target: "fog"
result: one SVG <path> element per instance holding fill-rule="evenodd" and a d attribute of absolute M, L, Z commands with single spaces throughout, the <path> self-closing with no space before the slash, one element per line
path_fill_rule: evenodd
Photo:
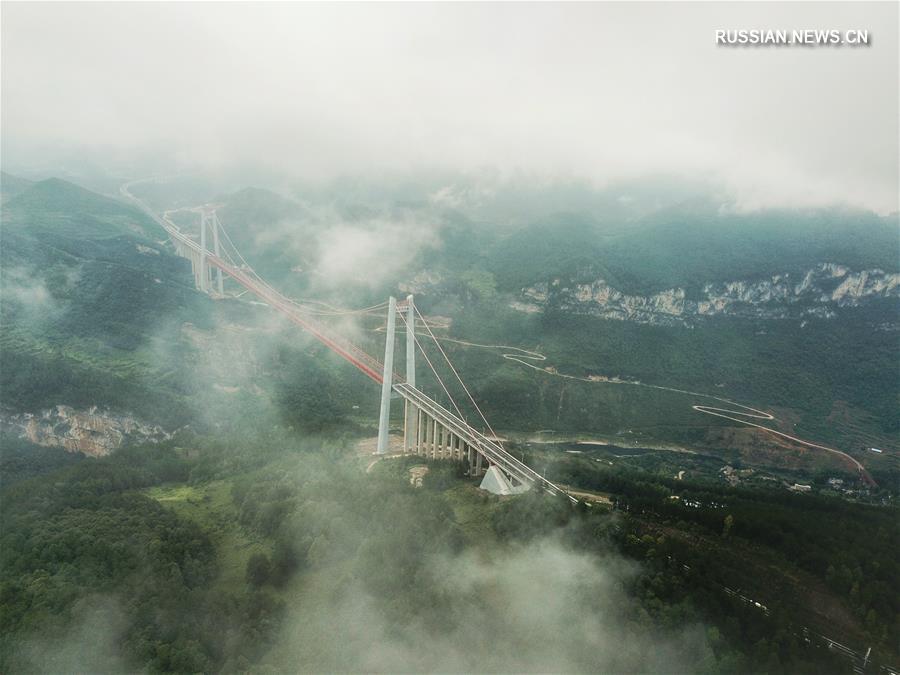
<path fill-rule="evenodd" d="M 23 312 L 39 315 L 56 310 L 55 302 L 43 279 L 34 275 L 33 271 L 25 268 L 16 267 L 9 269 L 4 269 L 2 275 L 4 300 L 16 304 Z"/>
<path fill-rule="evenodd" d="M 97 595 L 90 595 L 76 601 L 71 610 L 74 617 L 68 627 L 51 635 L 34 634 L 18 643 L 15 665 L 21 672 L 49 673 L 54 672 L 115 673 L 128 672 L 128 661 L 122 656 L 120 644 L 122 629 L 126 619 L 122 609 L 124 602 L 119 598 Z"/>
<path fill-rule="evenodd" d="M 343 174 L 376 175 L 433 168 L 465 171 L 486 169 L 546 177 L 579 177 L 597 184 L 656 172 L 711 180 L 726 184 L 742 207 L 805 206 L 844 202 L 890 213 L 898 208 L 898 8 L 897 4 L 805 3 L 745 3 L 731 4 L 335 4 L 4 4 L 2 34 L 2 124 L 4 169 L 45 173 L 61 163 L 87 160 L 139 173 L 150 158 L 158 171 L 250 167 L 309 180 L 326 180 Z M 783 29 L 825 28 L 870 30 L 869 47 L 717 48 L 713 31 L 741 27 Z"/>
<path fill-rule="evenodd" d="M 555 265 L 555 237 L 523 237 L 504 258 L 497 232 L 589 213 L 590 236 L 611 237 L 648 214 L 701 193 L 738 210 L 847 204 L 889 214 L 898 210 L 898 5 L 825 3 L 387 4 L 103 3 L 5 4 L 2 9 L 2 166 L 29 179 L 60 174 L 113 196 L 125 181 L 156 176 L 135 191 L 157 210 L 215 204 L 238 249 L 280 290 L 310 303 L 309 316 L 374 354 L 382 351 L 384 308 L 340 311 L 380 301 L 429 273 L 437 281 L 414 293 L 431 326 L 454 320 L 451 345 L 487 350 L 453 358 L 492 418 L 525 432 L 547 419 L 562 433 L 614 433 L 626 440 L 701 438 L 695 410 L 662 400 L 686 377 L 756 396 L 768 385 L 799 428 L 817 428 L 832 403 L 811 393 L 820 360 L 809 354 L 809 377 L 773 371 L 791 360 L 784 332 L 746 344 L 721 333 L 695 352 L 630 328 L 585 350 L 593 334 L 561 336 L 571 323 L 507 312 L 508 294 L 542 281 L 540 268 L 519 284 L 514 265 Z M 187 260 L 178 269 L 160 245 L 137 247 L 154 265 L 99 238 L 46 257 L 61 213 L 27 201 L 13 217 L 13 266 L 3 267 L 3 298 L 15 311 L 11 354 L 23 354 L 13 392 L 34 408 L 63 404 L 125 413 L 173 432 L 172 442 L 97 461 L 114 478 L 140 472 L 120 505 L 114 489 L 101 514 L 87 514 L 80 495 L 52 502 L 65 518 L 24 505 L 16 517 L 39 528 L 71 530 L 98 551 L 96 568 L 75 569 L 88 556 L 35 536 L 23 547 L 21 618 L 11 639 L 12 671 L 116 671 L 146 667 L 191 672 L 708 672 L 765 649 L 716 629 L 743 595 L 714 604 L 712 585 L 741 571 L 716 521 L 625 530 L 630 517 L 533 495 L 500 499 L 465 485 L 452 463 L 432 464 L 421 488 L 410 485 L 409 460 L 371 458 L 378 389 L 310 336 L 260 303 L 208 299 L 193 291 Z M 869 30 L 873 44 L 858 48 L 717 48 L 714 31 L 729 28 Z M 640 394 L 586 394 L 571 369 L 671 383 Z M 861 395 L 840 401 L 870 440 L 868 401 L 881 405 L 878 379 Z M 726 554 L 721 568 L 675 558 L 702 539 Z M 764 597 L 774 632 L 794 616 Z M 163 528 L 175 530 L 180 552 L 157 555 Z M 79 214 L 78 193 L 62 191 L 60 212 Z M 581 276 L 579 252 L 560 246 L 559 256 Z M 418 384 L 445 402 L 421 361 Z M 555 479 L 545 451 L 530 452 L 535 467 Z M 745 358 L 756 370 L 742 381 L 730 359 Z M 710 264 L 696 283 L 727 283 Z M 198 213 L 180 212 L 175 220 L 191 233 Z M 773 560 L 784 551 L 766 543 L 757 553 Z M 756 357 L 775 345 L 772 371 Z M 837 358 L 829 382 L 850 369 Z M 497 302 L 472 301 L 482 286 Z M 109 204 L 111 222 L 129 219 Z M 46 483 L 47 504 L 61 483 Z M 825 347 L 838 354 L 842 332 Z M 254 558 L 269 571 L 256 580 Z M 585 269 L 588 282 L 606 269 Z"/>
<path fill-rule="evenodd" d="M 655 631 L 637 622 L 641 611 L 625 587 L 638 568 L 617 555 L 593 556 L 571 551 L 552 538 L 522 546 L 509 546 L 493 554 L 439 555 L 427 560 L 416 582 L 441 599 L 442 605 L 419 613 L 412 621 L 398 622 L 387 617 L 391 609 L 367 593 L 363 582 L 350 583 L 339 591 L 319 580 L 318 587 L 305 587 L 301 606 L 290 611 L 283 637 L 266 662 L 286 671 L 299 666 L 321 671 L 414 672 L 696 672 L 702 669 L 704 660 L 712 658 L 703 625 L 690 625 Z M 314 613 L 302 602 L 316 601 Z"/>
<path fill-rule="evenodd" d="M 362 471 L 354 440 L 336 440 L 340 458 L 316 447 L 316 436 L 306 433 L 279 448 L 284 436 L 267 437 L 257 450 L 241 449 L 241 456 L 263 451 L 272 464 L 258 468 L 254 486 L 241 500 L 232 489 L 236 515 L 264 511 L 275 493 L 287 497 L 281 525 L 272 536 L 294 548 L 304 567 L 279 593 L 286 609 L 270 635 L 256 637 L 260 672 L 703 672 L 715 663 L 708 625 L 698 622 L 651 616 L 638 597 L 637 580 L 648 570 L 621 555 L 606 539 L 619 518 L 611 514 L 594 522 L 590 536 L 576 517 L 566 526 L 546 526 L 554 533 L 521 538 L 495 536 L 487 510 L 479 515 L 485 534 L 462 545 L 460 528 L 441 492 L 430 487 L 410 488 L 406 469 L 387 466 L 403 460 L 386 460 L 371 474 Z M 207 327 L 163 325 L 152 340 L 152 357 L 161 370 L 179 362 L 199 385 L 191 400 L 199 427 L 222 428 L 227 419 L 250 430 L 284 420 L 277 402 L 259 386 L 261 370 L 271 366 L 286 334 L 295 350 L 307 351 L 312 340 L 294 332 L 271 312 L 243 313 L 239 324 L 216 315 Z M 113 639 L 128 622 L 117 614 L 127 597 L 91 598 L 73 610 L 79 625 L 51 644 L 38 636 L 17 648 L 25 670 L 55 669 L 113 671 L 129 667 L 127 650 Z M 221 617 L 221 648 L 227 653 L 241 625 L 234 619 Z M 527 517 L 538 532 L 553 516 L 525 510 L 515 518 Z M 105 637 L 93 650 L 83 649 L 86 629 Z M 224 449 L 205 441 L 208 451 L 231 464 Z M 178 360 L 182 347 L 170 338 L 175 330 L 190 349 Z M 573 541 L 592 540 L 590 550 L 578 550 Z M 223 671 L 243 670 L 239 662 L 227 661 Z M 484 495 L 480 504 L 489 510 L 492 498 Z M 344 323 L 340 332 L 347 334 L 353 326 Z"/>
<path fill-rule="evenodd" d="M 324 282 L 333 286 L 345 285 L 349 281 L 366 283 L 374 285 L 381 284 L 408 269 L 410 264 L 421 251 L 437 244 L 436 236 L 429 223 L 405 222 L 385 222 L 378 221 L 368 223 L 366 228 L 354 225 L 339 225 L 324 232 L 320 238 L 320 247 L 321 254 L 314 271 Z"/>

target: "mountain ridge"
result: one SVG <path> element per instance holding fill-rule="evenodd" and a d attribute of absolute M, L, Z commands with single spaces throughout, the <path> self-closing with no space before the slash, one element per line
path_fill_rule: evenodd
<path fill-rule="evenodd" d="M 839 308 L 859 306 L 872 299 L 900 299 L 900 274 L 887 273 L 879 269 L 855 271 L 834 263 L 821 263 L 799 275 L 793 275 L 789 272 L 762 279 L 707 282 L 702 287 L 702 299 L 689 299 L 684 288 L 672 288 L 647 296 L 625 294 L 602 278 L 586 283 L 568 283 L 558 278 L 523 288 L 520 299 L 510 305 L 519 311 L 532 312 L 544 311 L 549 308 L 611 319 L 663 325 L 689 325 L 692 319 L 722 315 L 764 319 L 834 318 Z"/>

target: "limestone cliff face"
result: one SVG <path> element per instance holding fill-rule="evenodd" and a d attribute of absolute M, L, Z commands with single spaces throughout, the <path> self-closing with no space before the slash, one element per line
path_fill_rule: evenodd
<path fill-rule="evenodd" d="M 168 439 L 170 435 L 160 427 L 144 423 L 130 415 L 101 411 L 94 407 L 87 410 L 76 410 L 68 406 L 59 405 L 52 409 L 43 411 L 38 415 L 27 413 L 3 416 L 3 426 L 35 444 L 50 447 L 60 447 L 70 452 L 80 452 L 86 455 L 96 457 L 107 455 L 119 448 L 127 440 L 157 442 Z"/>
<path fill-rule="evenodd" d="M 900 274 L 890 274 L 878 269 L 855 272 L 846 267 L 830 263 L 822 263 L 801 274 L 779 274 L 763 280 L 744 280 L 710 283 L 703 286 L 698 299 L 688 299 L 684 288 L 672 288 L 648 296 L 624 294 L 601 279 L 588 283 L 568 285 L 559 279 L 525 288 L 520 299 L 512 304 L 515 309 L 528 312 L 542 311 L 548 304 L 563 310 L 605 318 L 655 324 L 670 325 L 690 323 L 696 317 L 725 315 L 772 319 L 813 317 L 832 318 L 837 308 L 858 306 L 874 298 L 900 298 Z"/>
<path fill-rule="evenodd" d="M 398 287 L 401 292 L 414 294 L 431 292 L 436 288 L 440 286 L 443 281 L 441 274 L 428 270 L 423 270 L 418 273 L 411 279 L 407 281 L 398 283 Z"/>

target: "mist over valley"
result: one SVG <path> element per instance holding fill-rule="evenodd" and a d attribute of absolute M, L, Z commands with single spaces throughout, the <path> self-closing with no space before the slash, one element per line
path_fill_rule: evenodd
<path fill-rule="evenodd" d="M 898 214 L 896 5 L 600 4 L 127 4 L 4 5 L 0 205 L 0 672 L 189 672 L 882 673 L 900 666 L 899 517 L 900 244 Z M 715 27 L 760 24 L 869 26 L 873 42 L 860 49 L 716 49 Z"/>

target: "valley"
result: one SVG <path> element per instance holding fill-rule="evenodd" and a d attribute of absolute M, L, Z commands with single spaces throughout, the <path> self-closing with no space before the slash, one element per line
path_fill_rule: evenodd
<path fill-rule="evenodd" d="M 2 2 L 0 75 L 0 675 L 446 673 L 652 675 L 900 675 L 900 3 L 580 2 Z M 760 45 L 713 39 L 750 23 L 807 38 Z"/>
<path fill-rule="evenodd" d="M 844 459 L 870 486 L 874 482 L 862 464 L 856 459 L 844 452 L 801 439 L 753 421 L 754 420 L 773 421 L 777 419 L 770 413 L 752 408 L 724 398 L 660 385 L 624 380 L 617 377 L 609 377 L 595 374 L 581 377 L 560 373 L 553 365 L 539 367 L 534 363 L 546 361 L 546 357 L 541 353 L 503 345 L 480 345 L 459 340 L 447 339 L 447 341 L 466 346 L 515 351 L 502 353 L 501 357 L 555 377 L 600 384 L 630 385 L 683 394 L 694 399 L 703 398 L 730 405 L 731 409 L 704 405 L 691 405 L 692 409 L 700 413 L 711 415 L 749 426 L 794 442 L 800 445 L 835 454 Z M 784 451 L 791 452 L 792 448 L 788 446 Z"/>
<path fill-rule="evenodd" d="M 374 447 L 377 388 L 320 345 L 233 289 L 216 299 L 194 291 L 190 269 L 139 210 L 67 184 L 36 185 L 30 189 L 63 191 L 71 220 L 106 213 L 104 224 L 79 242 L 40 223 L 55 223 L 55 211 L 32 216 L 10 196 L 11 248 L 4 246 L 4 282 L 21 300 L 4 306 L 4 359 L 18 354 L 17 368 L 4 370 L 4 501 L 18 505 L 4 514 L 13 532 L 27 525 L 35 535 L 6 540 L 5 602 L 13 618 L 0 657 L 16 670 L 42 663 L 23 642 L 33 621 L 68 645 L 77 623 L 124 611 L 124 662 L 162 670 L 280 668 L 297 658 L 323 669 L 415 663 L 421 668 L 477 666 L 447 650 L 430 658 L 401 637 L 392 642 L 392 653 L 370 657 L 337 648 L 322 637 L 342 624 L 360 644 L 418 628 L 431 638 L 455 605 L 454 593 L 428 571 L 432 565 L 469 568 L 471 557 L 506 565 L 580 564 L 581 555 L 637 566 L 617 581 L 627 588 L 618 620 L 628 640 L 658 630 L 673 658 L 747 671 L 775 659 L 787 669 L 840 669 L 873 645 L 878 663 L 895 663 L 889 636 L 891 561 L 898 459 L 890 421 L 878 413 L 885 391 L 842 382 L 843 400 L 789 375 L 818 361 L 817 338 L 836 340 L 828 359 L 835 372 L 851 367 L 845 345 L 866 330 L 856 352 L 891 359 L 890 330 L 892 319 L 880 309 L 897 302 L 895 272 L 863 277 L 842 267 L 818 268 L 793 302 L 782 286 L 733 289 L 735 303 L 764 308 L 753 316 L 726 303 L 719 313 L 703 314 L 685 302 L 677 312 L 606 316 L 569 304 L 562 289 L 523 311 L 515 303 L 535 285 L 508 285 L 495 258 L 479 259 L 465 269 L 413 267 L 397 281 L 360 285 L 356 276 L 326 283 L 316 265 L 269 266 L 270 239 L 258 250 L 246 230 L 232 235 L 249 245 L 246 259 L 316 307 L 318 320 L 351 332 L 369 350 L 383 349 L 385 314 L 378 301 L 388 292 L 415 292 L 423 323 L 455 363 L 511 454 L 568 491 L 580 503 L 573 509 L 540 494 L 499 498 L 479 490 L 462 465 L 396 454 L 377 462 L 359 447 Z M 577 635 L 552 657 L 576 669 L 599 648 L 611 666 L 660 667 L 636 652 L 617 656 L 588 636 Z M 112 540 L 119 561 L 102 573 L 72 576 L 74 560 L 83 569 L 86 536 Z M 53 584 L 36 591 L 33 572 L 16 564 L 36 545 L 34 536 L 52 543 L 39 564 Z M 125 504 L 144 513 L 136 541 L 121 543 L 113 534 Z M 173 592 L 169 611 L 183 616 L 176 633 L 144 612 L 161 602 L 156 588 Z M 361 611 L 358 596 L 380 617 L 375 633 L 349 619 Z M 552 622 L 594 616 L 598 608 L 574 602 Z M 148 554 L 160 525 L 184 541 Z M 96 598 L 125 590 L 138 604 L 106 606 Z M 445 258 L 453 259 L 454 224 L 439 230 Z M 674 625 L 705 625 L 702 635 L 672 639 Z M 402 411 L 394 407 L 391 448 L 401 449 Z M 487 603 L 476 634 L 492 635 L 489 618 L 500 606 Z M 292 208 L 257 190 L 253 209 L 275 200 L 280 218 Z M 422 365 L 420 386 L 441 393 L 435 374 Z M 485 562 L 480 583 L 503 586 L 492 563 Z M 236 228 L 228 198 L 218 195 L 225 227 Z M 33 608 L 55 602 L 62 612 L 55 622 Z M 276 227 L 249 212 L 247 229 Z M 40 297 L 51 309 L 41 317 L 26 298 Z M 797 366 L 789 363 L 799 348 L 816 357 Z M 528 553 L 512 554 L 520 540 L 533 541 Z M 427 244 L 412 260 L 425 261 L 434 254 Z M 828 639 L 846 646 L 847 654 L 829 651 Z M 217 634 L 228 634 L 227 645 L 209 648 Z M 177 223 L 190 237 L 192 214 Z M 877 456 L 859 448 L 869 444 L 884 450 Z M 370 535 L 392 531 L 391 543 Z M 428 611 L 422 598 L 442 598 Z M 835 286 L 825 302 L 824 278 Z"/>

